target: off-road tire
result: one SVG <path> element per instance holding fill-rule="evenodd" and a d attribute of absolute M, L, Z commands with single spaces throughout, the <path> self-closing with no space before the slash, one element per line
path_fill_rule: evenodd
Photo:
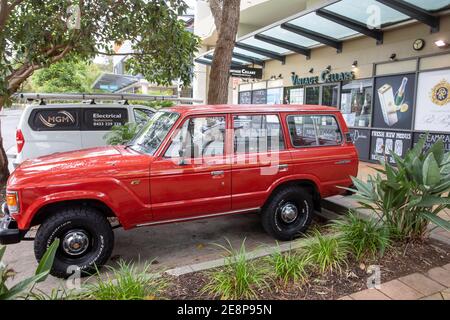
<path fill-rule="evenodd" d="M 306 232 L 311 223 L 314 211 L 312 195 L 303 188 L 295 186 L 289 186 L 277 191 L 269 199 L 262 209 L 261 218 L 262 226 L 266 232 L 277 240 L 288 241 L 300 236 Z M 298 210 L 297 218 L 293 221 L 289 223 L 282 222 L 280 208 L 288 204 L 291 204 L 296 206 Z"/>
<path fill-rule="evenodd" d="M 73 274 L 76 270 L 75 265 L 79 267 L 80 275 L 85 276 L 93 274 L 105 264 L 111 255 L 114 244 L 114 235 L 110 224 L 104 215 L 94 208 L 81 206 L 63 209 L 54 213 L 42 222 L 37 232 L 34 242 L 34 250 L 36 259 L 40 261 L 47 249 L 56 238 L 60 238 L 60 245 L 56 253 L 55 258 L 50 274 L 56 277 L 62 278 L 66 278 Z M 89 237 L 89 244 L 84 255 L 72 257 L 67 254 L 63 248 L 63 238 L 72 230 L 84 230 Z"/>

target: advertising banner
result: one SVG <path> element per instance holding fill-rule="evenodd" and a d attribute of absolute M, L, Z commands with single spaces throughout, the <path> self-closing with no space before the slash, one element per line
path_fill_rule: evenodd
<path fill-rule="evenodd" d="M 373 127 L 389 129 L 411 129 L 414 102 L 415 96 L 414 92 L 415 88 L 415 74 L 406 74 L 404 75 L 400 75 L 381 77 L 376 78 L 375 83 L 375 98 L 373 123 Z"/>
<path fill-rule="evenodd" d="M 350 129 L 350 133 L 354 144 L 358 151 L 359 159 L 364 160 L 369 160 L 370 144 L 370 130 L 366 129 Z"/>
<path fill-rule="evenodd" d="M 440 133 L 430 133 L 429 132 L 428 137 L 426 133 L 415 132 L 413 140 L 415 145 L 419 140 L 421 138 L 427 136 L 427 137 L 424 148 L 425 150 L 429 150 L 435 142 L 436 142 L 440 139 L 443 141 L 446 152 L 450 151 L 450 134 Z"/>
<path fill-rule="evenodd" d="M 372 130 L 371 137 L 370 160 L 376 161 L 383 160 L 387 157 L 387 161 L 391 163 L 395 163 L 394 158 L 390 155 L 394 153 L 401 157 L 403 157 L 406 153 L 412 146 L 412 132 L 383 131 L 377 130 Z"/>
<path fill-rule="evenodd" d="M 415 130 L 450 132 L 450 69 L 444 70 L 420 73 L 418 82 L 417 103 L 415 121 Z"/>

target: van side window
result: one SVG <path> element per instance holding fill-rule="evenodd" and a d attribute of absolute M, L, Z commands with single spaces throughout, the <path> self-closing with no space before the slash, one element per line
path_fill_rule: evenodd
<path fill-rule="evenodd" d="M 284 150 L 285 148 L 284 139 L 279 118 L 277 115 L 238 115 L 234 117 L 234 153 L 258 153 L 263 152 Z"/>
<path fill-rule="evenodd" d="M 334 116 L 328 115 L 289 115 L 287 120 L 292 143 L 294 147 L 326 146 L 334 146 L 342 143 L 342 135 L 340 129 Z"/>
<path fill-rule="evenodd" d="M 125 108 L 87 108 L 83 110 L 83 114 L 82 131 L 105 131 L 110 130 L 114 126 L 120 126 L 126 124 L 128 121 L 128 110 Z"/>
<path fill-rule="evenodd" d="M 36 109 L 31 112 L 30 117 L 28 121 L 30 128 L 35 131 L 73 131 L 80 130 L 80 123 L 79 118 L 80 110 L 71 108 L 64 109 L 56 108 L 52 108 L 50 109 Z"/>
<path fill-rule="evenodd" d="M 224 155 L 225 137 L 225 131 L 226 127 L 225 122 L 225 117 L 200 117 L 187 119 L 172 140 L 171 144 L 166 151 L 165 156 L 167 158 L 176 158 L 180 157 L 191 158 L 197 158 L 213 156 L 220 156 Z"/>

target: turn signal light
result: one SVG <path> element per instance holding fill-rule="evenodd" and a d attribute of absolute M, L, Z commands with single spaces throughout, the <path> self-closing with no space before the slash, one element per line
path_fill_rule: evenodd
<path fill-rule="evenodd" d="M 6 202 L 10 213 L 18 213 L 19 209 L 19 207 L 18 196 L 16 192 L 8 192 L 6 195 Z"/>

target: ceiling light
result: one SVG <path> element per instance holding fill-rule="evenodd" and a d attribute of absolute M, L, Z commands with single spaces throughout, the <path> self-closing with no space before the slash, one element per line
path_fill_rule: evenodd
<path fill-rule="evenodd" d="M 444 40 L 440 40 L 442 39 L 435 41 L 435 45 L 440 48 L 445 48 L 449 46 L 449 44 Z"/>

